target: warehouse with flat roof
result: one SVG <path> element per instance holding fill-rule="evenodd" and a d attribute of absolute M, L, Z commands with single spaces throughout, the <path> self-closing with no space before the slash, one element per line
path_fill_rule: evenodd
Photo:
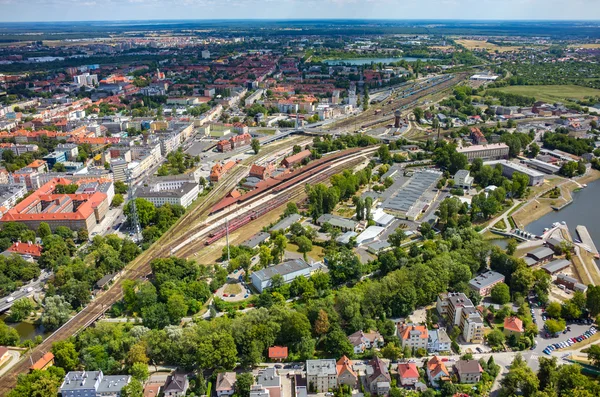
<path fill-rule="evenodd" d="M 398 217 L 410 220 L 415 220 L 431 203 L 435 199 L 436 193 L 434 189 L 443 173 L 432 170 L 423 170 L 425 171 L 416 172 L 410 180 L 384 202 L 382 206 L 385 211 Z"/>
<path fill-rule="evenodd" d="M 544 181 L 545 174 L 533 169 L 527 167 L 519 163 L 513 162 L 506 160 L 497 160 L 493 161 L 487 161 L 483 164 L 488 165 L 493 167 L 497 164 L 502 165 L 502 172 L 504 177 L 511 178 L 513 174 L 517 172 L 527 175 L 529 179 L 529 186 L 536 186 L 542 184 Z"/>

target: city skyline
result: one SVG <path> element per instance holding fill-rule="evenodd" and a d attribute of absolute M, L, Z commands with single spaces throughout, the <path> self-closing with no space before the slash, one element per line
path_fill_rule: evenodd
<path fill-rule="evenodd" d="M 413 20 L 417 19 L 444 20 L 548 20 L 589 21 L 590 15 L 600 15 L 600 3 L 592 0 L 579 0 L 570 2 L 568 8 L 563 7 L 565 2 L 536 0 L 519 1 L 515 0 L 500 1 L 496 0 L 438 0 L 410 1 L 398 4 L 388 0 L 328 0 L 324 1 L 312 0 L 305 1 L 295 0 L 274 1 L 240 0 L 226 0 L 217 2 L 213 0 L 183 0 L 176 8 L 170 0 L 129 0 L 123 3 L 113 0 L 102 2 L 91 0 L 80 2 L 73 2 L 66 0 L 35 0 L 24 3 L 13 0 L 0 0 L 0 22 L 118 21 L 123 20 L 172 20 L 183 19 L 200 20 L 233 19 L 283 20 L 290 19 L 372 19 Z"/>

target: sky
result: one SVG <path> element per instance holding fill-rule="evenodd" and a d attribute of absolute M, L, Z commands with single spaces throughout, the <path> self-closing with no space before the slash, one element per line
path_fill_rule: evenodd
<path fill-rule="evenodd" d="M 600 18 L 600 0 L 0 0 L 0 22 L 48 21 L 127 20 L 176 19 L 319 19 L 324 18 L 355 19 L 422 19 L 515 20 L 587 20 Z"/>

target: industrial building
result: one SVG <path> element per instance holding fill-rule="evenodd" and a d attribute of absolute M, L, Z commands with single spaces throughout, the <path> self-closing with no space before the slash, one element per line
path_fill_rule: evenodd
<path fill-rule="evenodd" d="M 517 172 L 527 175 L 529 178 L 529 186 L 534 186 L 541 185 L 544 181 L 545 174 L 524 166 L 518 163 L 513 162 L 506 160 L 497 160 L 495 161 L 488 161 L 483 164 L 488 165 L 493 167 L 497 164 L 502 165 L 502 172 L 504 177 L 511 178 L 514 173 Z"/>
<path fill-rule="evenodd" d="M 413 177 L 394 194 L 384 202 L 382 206 L 386 212 L 390 213 L 399 218 L 403 218 L 409 220 L 415 220 L 429 206 L 436 196 L 434 189 L 438 181 L 443 176 L 441 172 L 430 170 L 425 170 L 420 172 L 416 172 Z"/>
<path fill-rule="evenodd" d="M 528 159 L 530 160 L 526 160 L 526 164 L 531 168 L 542 172 L 548 174 L 556 174 L 560 171 L 560 167 L 556 165 L 540 160 L 536 159 L 535 159 Z"/>
<path fill-rule="evenodd" d="M 264 289 L 271 287 L 271 278 L 277 274 L 282 276 L 285 283 L 291 283 L 296 277 L 310 277 L 311 274 L 323 267 L 320 262 L 310 264 L 301 259 L 293 259 L 274 266 L 268 267 L 252 273 L 251 278 L 253 286 L 261 293 L 262 293 Z"/>

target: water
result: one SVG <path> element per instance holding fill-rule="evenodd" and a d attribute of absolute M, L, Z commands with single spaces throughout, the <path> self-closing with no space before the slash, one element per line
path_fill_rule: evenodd
<path fill-rule="evenodd" d="M 578 239 L 575 229 L 577 225 L 582 225 L 586 226 L 596 246 L 600 248 L 600 212 L 598 209 L 598 197 L 600 197 L 600 180 L 588 184 L 588 187 L 573 193 L 573 203 L 559 211 L 554 211 L 535 221 L 526 226 L 525 230 L 540 236 L 545 228 L 549 228 L 555 222 L 566 222 L 573 237 Z"/>
<path fill-rule="evenodd" d="M 505 238 L 498 238 L 496 239 L 492 239 L 487 241 L 494 245 L 495 245 L 503 249 L 506 249 L 508 245 L 509 239 Z"/>
<path fill-rule="evenodd" d="M 44 338 L 51 333 L 45 331 L 43 326 L 37 326 L 33 324 L 25 322 L 15 323 L 11 323 L 5 320 L 8 315 L 4 314 L 0 316 L 0 320 L 4 321 L 7 325 L 17 330 L 22 341 L 29 339 L 32 340 L 39 335 Z"/>
<path fill-rule="evenodd" d="M 408 62 L 415 62 L 418 60 L 424 61 L 439 60 L 435 58 L 427 58 L 405 57 L 398 57 L 394 58 L 361 58 L 339 59 L 325 60 L 324 63 L 331 65 L 341 65 L 345 64 L 354 66 L 369 65 L 372 63 L 379 63 L 388 64 L 404 60 Z"/>

